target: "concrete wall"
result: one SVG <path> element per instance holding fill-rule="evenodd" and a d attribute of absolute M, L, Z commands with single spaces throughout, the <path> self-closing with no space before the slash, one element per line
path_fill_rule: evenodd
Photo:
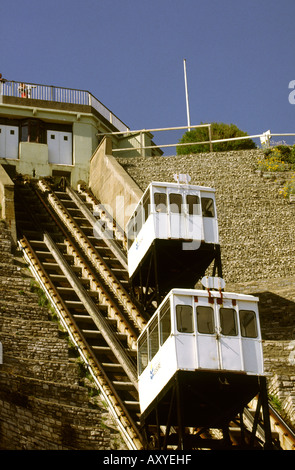
<path fill-rule="evenodd" d="M 135 207 L 143 193 L 142 191 L 112 155 L 112 144 L 110 138 L 105 137 L 91 159 L 90 164 L 89 186 L 95 196 L 101 203 L 105 205 L 107 210 L 114 218 L 119 226 L 124 229 L 129 218 L 133 212 Z"/>
<path fill-rule="evenodd" d="M 139 133 L 123 136 L 118 140 L 118 148 L 126 148 L 131 150 L 124 150 L 114 153 L 116 157 L 124 158 L 126 157 L 130 158 L 139 157 L 144 157 L 161 156 L 163 153 L 160 148 L 143 148 L 146 147 L 154 147 L 153 136 L 150 132 L 137 132 Z"/>
<path fill-rule="evenodd" d="M 34 176 L 39 177 L 43 177 L 48 175 L 48 148 L 47 144 L 43 144 L 27 142 L 19 142 L 19 153 L 18 172 L 24 175 Z"/>

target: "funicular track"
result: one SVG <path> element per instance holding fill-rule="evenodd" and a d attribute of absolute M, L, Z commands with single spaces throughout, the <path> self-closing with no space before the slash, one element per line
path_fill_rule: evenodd
<path fill-rule="evenodd" d="M 124 260 L 124 252 L 117 243 L 115 247 L 93 235 L 93 226 L 83 215 L 71 196 L 71 190 L 54 191 L 46 181 L 21 181 L 15 183 L 15 204 L 17 227 L 19 244 L 28 263 L 61 317 L 63 323 L 70 334 L 105 397 L 129 448 L 136 449 L 143 448 L 139 428 L 139 409 L 137 385 L 136 356 L 136 339 L 146 321 L 131 300 L 125 287 L 126 281 L 126 268 L 119 260 Z M 86 214 L 87 204 L 79 197 L 80 203 Z"/>
<path fill-rule="evenodd" d="M 128 276 L 124 234 L 108 219 L 104 209 L 87 190 L 74 191 L 66 185 L 57 189 L 45 180 L 28 181 L 18 180 L 15 186 L 16 215 L 19 244 L 35 276 L 51 300 L 71 338 L 78 348 L 94 379 L 103 394 L 129 448 L 134 449 L 142 449 L 145 445 L 143 431 L 140 426 L 140 413 L 138 399 L 136 360 L 136 340 L 148 320 L 131 298 L 128 291 Z M 286 433 L 286 425 L 274 415 L 276 434 L 280 434 L 287 443 L 285 447 L 294 449 L 295 438 L 291 431 Z M 229 430 L 229 438 L 234 448 L 241 447 L 241 432 L 233 423 Z M 250 437 L 251 433 L 246 430 L 248 421 L 252 429 L 254 419 L 249 410 L 245 409 L 237 421 L 243 419 L 244 431 Z M 262 448 L 265 436 L 256 422 L 257 433 L 249 439 L 255 439 L 256 448 Z M 222 448 L 223 444 L 217 439 L 202 436 L 203 446 Z M 167 447 L 177 447 L 172 428 Z M 155 436 L 166 432 L 155 428 L 152 432 Z M 282 440 L 277 438 L 276 446 L 280 447 Z M 270 407 L 270 416 L 275 414 Z M 93 212 L 101 218 L 95 219 Z M 193 435 L 199 432 L 193 429 Z"/>

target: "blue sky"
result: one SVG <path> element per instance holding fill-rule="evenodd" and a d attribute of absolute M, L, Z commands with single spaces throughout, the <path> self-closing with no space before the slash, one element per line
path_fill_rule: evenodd
<path fill-rule="evenodd" d="M 191 125 L 215 121 L 235 124 L 250 135 L 261 133 L 269 129 L 274 133 L 295 132 L 295 104 L 290 104 L 288 98 L 291 91 L 288 87 L 290 81 L 295 79 L 295 0 L 81 0 L 12 0 L 2 3 L 0 21 L 1 59 L 0 72 L 6 79 L 88 90 L 132 129 L 172 127 L 187 125 L 183 62 L 186 58 Z M 175 134 L 154 134 L 156 143 L 175 143 L 178 139 Z M 295 136 L 284 140 L 295 144 Z"/>

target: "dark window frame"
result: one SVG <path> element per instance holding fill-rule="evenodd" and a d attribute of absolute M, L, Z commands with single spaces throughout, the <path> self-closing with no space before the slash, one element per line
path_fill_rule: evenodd
<path fill-rule="evenodd" d="M 182 194 L 178 193 L 171 193 L 173 192 L 169 193 L 169 207 L 170 213 L 175 214 L 181 214 L 183 209 L 183 199 Z"/>
<path fill-rule="evenodd" d="M 241 331 L 241 336 L 245 338 L 251 338 L 253 339 L 258 338 L 258 331 L 257 316 L 254 310 L 241 309 L 239 312 L 240 327 Z M 246 317 L 248 314 L 248 320 Z M 247 324 L 245 323 L 246 321 L 247 319 Z"/>
<path fill-rule="evenodd" d="M 224 336 L 238 336 L 238 331 L 237 314 L 236 310 L 233 308 L 220 307 L 219 312 L 219 318 L 221 330 L 221 334 Z M 230 319 L 229 314 L 233 314 L 232 315 Z M 227 315 L 227 318 L 224 317 Z M 227 328 L 226 330 L 224 329 Z"/>
<path fill-rule="evenodd" d="M 202 216 L 205 217 L 215 218 L 215 208 L 214 199 L 211 197 L 201 197 Z"/>
<path fill-rule="evenodd" d="M 167 213 L 168 209 L 168 205 L 167 194 L 162 192 L 155 192 L 153 196 L 154 204 L 155 208 L 155 212 L 163 213 Z"/>
<path fill-rule="evenodd" d="M 215 324 L 214 309 L 209 306 L 199 305 L 196 307 L 197 323 L 197 332 L 201 334 L 208 334 L 212 335 L 215 334 Z M 209 317 L 206 319 L 204 315 L 205 311 L 205 309 L 208 313 L 205 315 Z M 210 317 L 208 316 L 209 311 L 210 313 Z M 205 330 L 204 325 L 206 325 L 206 329 Z M 206 321 L 205 320 L 210 320 L 208 321 L 210 322 Z M 202 319 L 201 317 L 202 314 Z"/>
<path fill-rule="evenodd" d="M 176 323 L 177 331 L 181 333 L 194 333 L 193 309 L 191 305 L 182 304 L 178 304 L 175 308 L 176 316 Z"/>

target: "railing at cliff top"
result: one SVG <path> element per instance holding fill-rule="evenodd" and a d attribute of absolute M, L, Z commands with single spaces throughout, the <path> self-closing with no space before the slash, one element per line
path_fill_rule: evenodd
<path fill-rule="evenodd" d="M 117 129 L 121 132 L 125 132 L 130 131 L 128 127 L 104 105 L 88 91 L 52 86 L 12 81 L 2 81 L 0 84 L 0 95 L 7 96 L 11 96 L 21 98 L 26 98 L 64 103 L 86 105 L 92 106 L 97 111 Z"/>

